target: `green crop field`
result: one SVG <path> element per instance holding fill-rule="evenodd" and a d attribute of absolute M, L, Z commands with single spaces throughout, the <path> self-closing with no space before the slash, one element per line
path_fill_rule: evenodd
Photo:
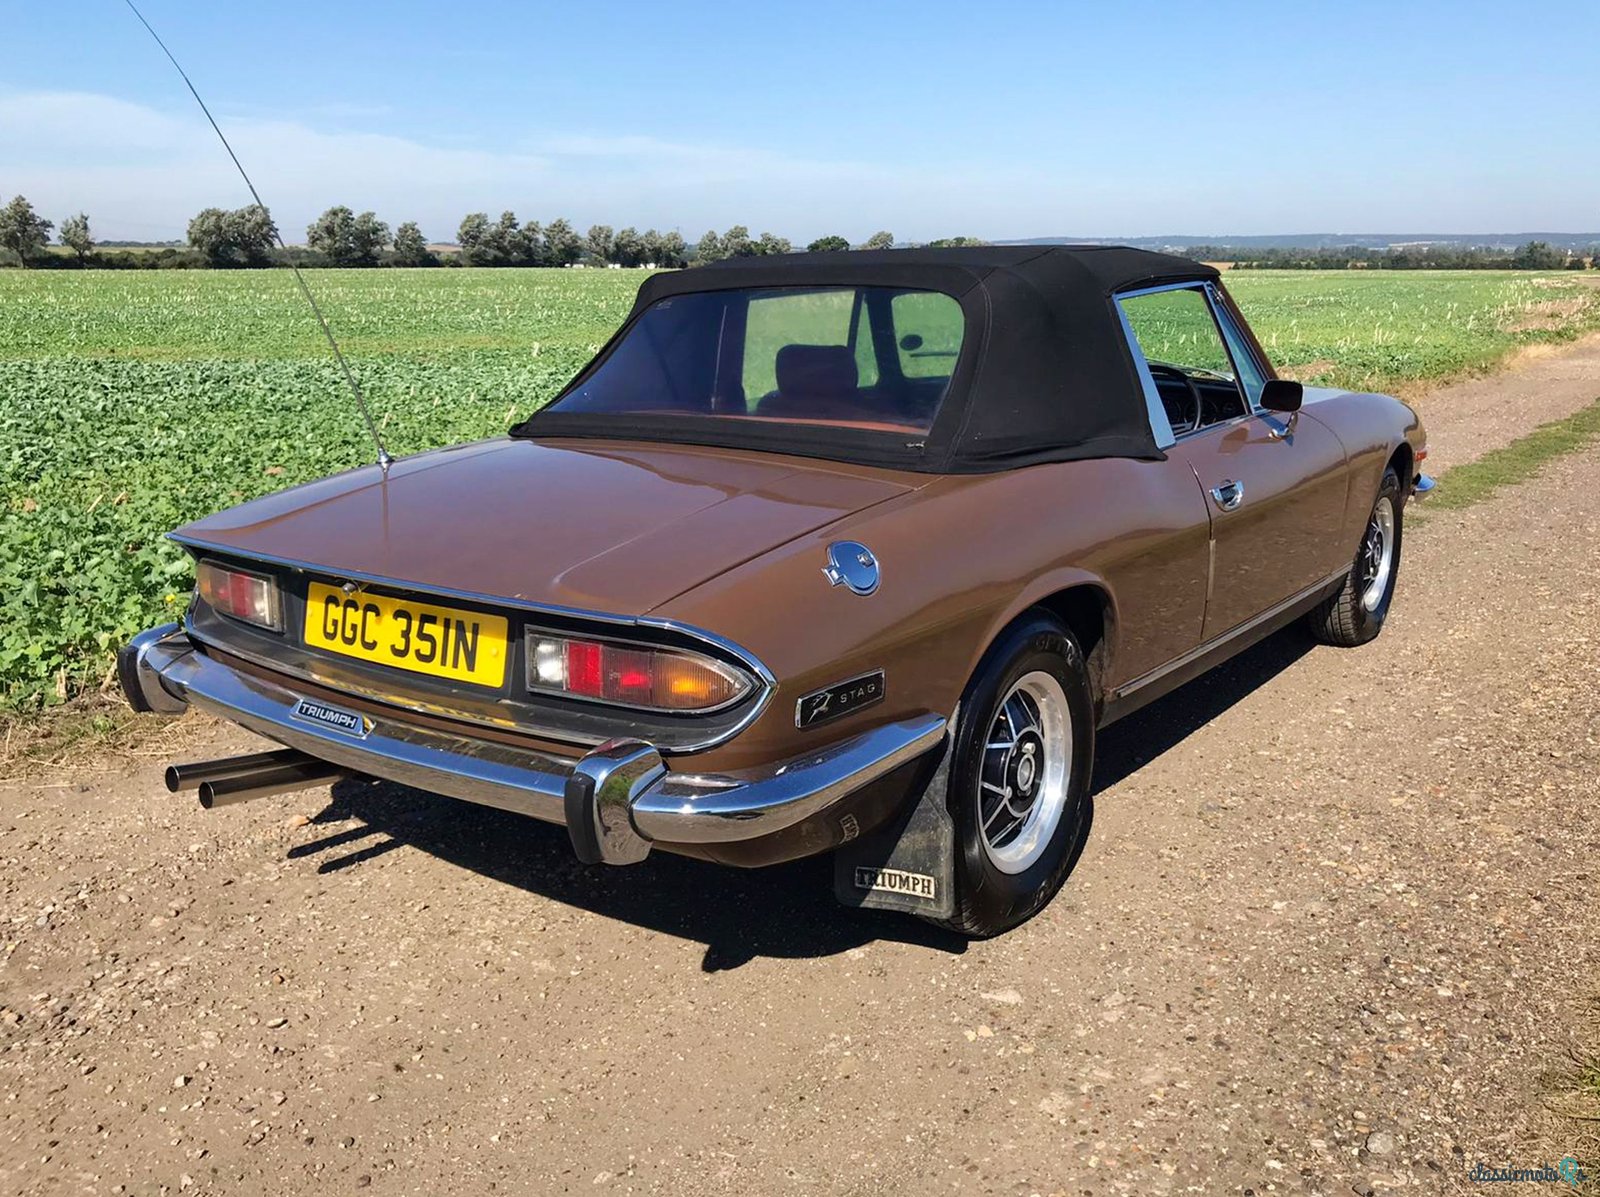
<path fill-rule="evenodd" d="M 314 323 L 287 271 L 27 272 L 0 270 L 0 586 L 6 615 L 0 626 L 0 708 L 31 708 L 104 683 L 114 650 L 128 635 L 181 610 L 190 582 L 186 558 L 161 538 L 166 530 L 211 510 L 372 459 L 372 451 Z M 357 371 L 396 454 L 499 433 L 515 418 L 550 398 L 602 343 L 627 311 L 642 271 L 438 270 L 311 271 L 309 280 Z M 1275 362 L 1309 382 L 1408 392 L 1444 377 L 1487 368 L 1520 345 L 1566 339 L 1600 325 L 1600 292 L 1569 276 L 1473 272 L 1239 272 L 1227 280 Z"/>

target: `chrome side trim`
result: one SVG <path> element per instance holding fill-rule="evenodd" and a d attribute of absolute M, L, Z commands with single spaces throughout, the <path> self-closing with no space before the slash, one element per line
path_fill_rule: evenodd
<path fill-rule="evenodd" d="M 1120 700 L 1205 656 L 1230 640 L 1244 636 L 1254 629 L 1344 578 L 1349 572 L 1350 566 L 1343 566 L 1326 577 L 1294 594 L 1254 617 L 1235 626 L 1113 691 L 1113 700 Z"/>
<path fill-rule="evenodd" d="M 668 772 L 654 748 L 636 741 L 609 745 L 578 759 L 415 725 L 388 715 L 373 716 L 370 734 L 360 741 L 319 725 L 293 720 L 290 713 L 299 698 L 290 681 L 248 675 L 196 650 L 185 635 L 169 633 L 144 654 L 140 686 L 157 686 L 174 700 L 201 708 L 347 772 L 367 775 L 560 824 L 565 823 L 569 780 L 580 774 L 596 783 L 597 832 L 615 847 L 613 860 L 640 852 L 621 817 L 624 811 L 638 837 L 665 845 L 723 843 L 757 839 L 791 827 L 938 746 L 946 733 L 947 719 L 931 712 L 878 726 L 800 756 L 758 768 L 716 774 Z"/>

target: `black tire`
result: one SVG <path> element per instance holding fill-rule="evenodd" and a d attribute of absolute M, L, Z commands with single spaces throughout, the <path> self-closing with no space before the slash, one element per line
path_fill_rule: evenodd
<path fill-rule="evenodd" d="M 947 799 L 956 830 L 954 916 L 938 924 L 972 938 L 990 937 L 1015 927 L 1042 909 L 1061 887 L 1077 856 L 1089 803 L 1095 725 L 1092 693 L 1081 650 L 1070 632 L 1046 611 L 1031 611 L 1010 626 L 989 649 L 961 701 Z M 992 858 L 981 827 L 984 768 L 993 772 L 998 761 L 984 756 L 1002 704 L 1020 681 L 1042 673 L 1058 681 L 1071 734 L 1071 751 L 1064 767 L 1065 800 L 1052 833 L 1038 836 L 1038 858 L 1015 871 L 1004 871 Z M 1040 780 L 1038 794 L 1045 794 L 1048 780 Z M 1038 761 L 1046 757 L 1042 739 Z"/>
<path fill-rule="evenodd" d="M 1341 647 L 1354 647 L 1370 642 L 1382 629 L 1391 605 L 1400 569 L 1403 538 L 1404 494 L 1398 474 L 1392 467 L 1385 470 L 1369 519 L 1350 571 L 1339 590 L 1307 614 L 1307 622 L 1313 636 L 1321 643 Z M 1373 561 L 1370 549 L 1374 526 L 1379 522 L 1381 508 L 1387 503 L 1392 514 L 1392 556 L 1386 581 L 1372 606 L 1362 600 L 1373 578 Z"/>

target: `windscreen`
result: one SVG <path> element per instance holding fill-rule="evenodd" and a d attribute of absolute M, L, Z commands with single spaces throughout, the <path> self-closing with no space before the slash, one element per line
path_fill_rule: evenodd
<path fill-rule="evenodd" d="M 897 433 L 926 433 L 932 424 L 961 351 L 965 321 L 958 301 L 942 292 L 864 286 L 707 291 L 661 299 L 645 310 L 597 365 L 545 411 L 567 415 L 723 417 L 730 421 L 820 424 Z"/>

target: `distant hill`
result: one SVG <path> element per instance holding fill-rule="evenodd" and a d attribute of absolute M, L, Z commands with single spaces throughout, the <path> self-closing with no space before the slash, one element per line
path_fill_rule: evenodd
<path fill-rule="evenodd" d="M 1490 248 L 1511 250 L 1530 241 L 1544 241 L 1558 249 L 1578 251 L 1600 244 L 1600 233 L 1520 232 L 1455 234 L 1435 233 L 1312 233 L 1257 235 L 1169 235 L 1122 238 L 1064 236 L 1003 240 L 996 244 L 1118 244 L 1153 250 L 1181 252 L 1193 246 L 1230 247 L 1254 249 L 1327 249 L 1347 247 L 1382 250 L 1401 247 L 1446 246 L 1456 248 Z"/>

